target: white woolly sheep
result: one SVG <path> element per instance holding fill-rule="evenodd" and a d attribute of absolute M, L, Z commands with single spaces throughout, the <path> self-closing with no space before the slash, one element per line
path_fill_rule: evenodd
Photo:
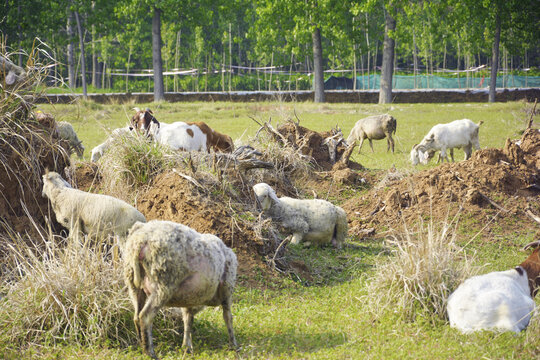
<path fill-rule="evenodd" d="M 83 155 L 85 149 L 78 137 L 73 127 L 70 123 L 63 121 L 56 121 L 56 133 L 60 139 L 66 140 L 70 148 L 70 152 L 73 148 L 76 152 L 78 157 L 81 159 Z"/>
<path fill-rule="evenodd" d="M 355 140 L 360 140 L 358 152 L 360 153 L 364 140 L 367 138 L 373 153 L 373 149 L 372 140 L 379 140 L 387 138 L 387 151 L 391 149 L 394 153 L 394 141 L 391 134 L 395 134 L 397 127 L 397 123 L 395 118 L 388 114 L 384 114 L 382 115 L 374 115 L 358 120 L 352 129 L 346 141 L 350 146 Z"/>
<path fill-rule="evenodd" d="M 205 306 L 222 306 L 223 316 L 228 332 L 230 345 L 236 349 L 237 345 L 233 330 L 231 309 L 233 293 L 236 279 L 237 263 L 236 255 L 216 236 L 209 234 L 201 234 L 186 226 L 169 221 L 153 220 L 147 223 L 136 223 L 129 232 L 124 252 L 124 276 L 134 308 L 134 319 L 135 327 L 145 353 L 152 357 L 156 357 L 153 347 L 152 334 L 152 322 L 157 312 L 164 306 L 181 307 L 184 325 L 183 347 L 192 352 L 192 328 L 194 315 Z"/>
<path fill-rule="evenodd" d="M 440 150 L 439 158 L 438 162 L 442 160 L 449 162 L 446 152 L 449 148 L 452 161 L 454 161 L 453 148 L 463 148 L 465 155 L 465 160 L 469 159 L 472 153 L 472 146 L 476 150 L 480 149 L 478 134 L 479 127 L 483 122 L 482 120 L 477 124 L 468 119 L 463 119 L 444 124 L 438 124 L 433 127 L 419 144 L 414 145 L 411 151 L 410 156 L 412 164 L 416 166 L 419 162 L 426 164 L 436 151 Z"/>
<path fill-rule="evenodd" d="M 95 236 L 115 235 L 121 240 L 125 239 L 131 226 L 136 222 L 146 222 L 145 216 L 132 206 L 121 200 L 107 195 L 89 193 L 73 188 L 56 172 L 47 172 L 43 177 L 43 188 L 42 195 L 47 197 L 50 201 L 58 222 L 69 230 L 71 236 L 76 235 L 81 232 Z"/>
<path fill-rule="evenodd" d="M 91 154 L 91 162 L 95 162 L 100 159 L 103 155 L 109 148 L 119 137 L 123 136 L 128 133 L 130 133 L 131 127 L 124 127 L 122 128 L 118 128 L 112 131 L 108 138 L 102 143 L 93 148 Z"/>
<path fill-rule="evenodd" d="M 341 208 L 321 199 L 311 199 L 303 200 L 286 197 L 278 198 L 274 190 L 267 183 L 260 183 L 253 186 L 258 203 L 261 207 L 263 212 L 268 214 L 273 220 L 278 222 L 288 231 L 292 234 L 291 244 L 298 244 L 302 241 L 318 244 L 333 243 L 331 244 L 340 249 L 348 233 L 348 225 L 345 211 Z"/>
<path fill-rule="evenodd" d="M 527 245 L 524 249 L 532 247 L 537 247 L 531 255 L 519 266 L 511 270 L 490 273 L 470 278 L 460 285 L 450 296 L 448 300 L 447 309 L 450 325 L 465 333 L 483 330 L 513 331 L 518 333 L 527 327 L 535 307 L 534 297 L 540 285 L 540 240 Z"/>

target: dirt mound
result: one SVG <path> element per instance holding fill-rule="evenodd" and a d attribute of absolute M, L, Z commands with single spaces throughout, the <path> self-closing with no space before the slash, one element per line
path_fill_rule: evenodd
<path fill-rule="evenodd" d="M 34 234 L 36 231 L 28 215 L 41 226 L 46 227 L 45 216 L 51 218 L 48 207 L 48 200 L 41 196 L 42 182 L 41 176 L 45 173 L 45 169 L 58 172 L 64 176 L 63 169 L 69 165 L 70 161 L 65 151 L 52 136 L 51 129 L 37 124 L 27 124 L 17 129 L 17 136 L 8 137 L 0 143 L 0 161 L 4 167 L 0 173 L 0 219 L 16 232 Z M 53 227 L 57 226 L 53 215 Z M 0 226 L 0 232 L 4 232 L 4 228 Z"/>
<path fill-rule="evenodd" d="M 147 191 L 139 196 L 137 207 L 149 220 L 155 219 L 172 221 L 184 224 L 202 233 L 211 233 L 221 238 L 226 245 L 234 249 L 239 261 L 239 274 L 244 282 L 256 281 L 253 273 L 258 273 L 264 276 L 277 276 L 271 273 L 263 260 L 263 255 L 266 251 L 264 243 L 259 240 L 252 227 L 242 219 L 253 216 L 246 209 L 242 209 L 240 204 L 230 204 L 225 201 L 219 201 L 215 194 L 209 194 L 184 178 L 173 172 L 167 172 L 159 175 L 154 179 L 153 184 Z"/>
<path fill-rule="evenodd" d="M 363 199 L 353 198 L 346 202 L 343 206 L 348 213 L 352 232 L 358 235 L 364 233 L 366 229 L 373 228 L 380 230 L 388 226 L 397 228 L 404 217 L 405 221 L 418 221 L 419 216 L 429 216 L 435 219 L 443 220 L 459 211 L 461 206 L 466 213 L 482 214 L 483 218 L 492 211 L 500 216 L 524 216 L 524 209 L 532 209 L 535 214 L 540 214 L 540 176 L 539 172 L 540 158 L 540 131 L 528 129 L 519 142 L 507 141 L 504 149 L 485 149 L 476 151 L 469 160 L 455 163 L 446 163 L 431 169 L 419 172 L 409 176 L 387 176 L 388 181 L 380 186 L 375 186 Z"/>

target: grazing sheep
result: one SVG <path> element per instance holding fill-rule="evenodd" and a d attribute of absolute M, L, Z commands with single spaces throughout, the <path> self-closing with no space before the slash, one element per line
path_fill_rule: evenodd
<path fill-rule="evenodd" d="M 388 114 L 381 115 L 374 115 L 358 120 L 352 129 L 346 141 L 350 146 L 355 140 L 360 140 L 359 148 L 358 152 L 360 153 L 364 140 L 367 138 L 373 153 L 372 139 L 379 140 L 387 138 L 387 151 L 391 149 L 394 153 L 394 141 L 391 134 L 395 134 L 397 127 L 397 123 L 395 118 Z"/>
<path fill-rule="evenodd" d="M 66 140 L 69 146 L 71 152 L 73 148 L 76 152 L 80 160 L 83 156 L 83 154 L 85 149 L 78 137 L 73 127 L 70 123 L 62 121 L 56 121 L 56 133 L 60 139 Z"/>
<path fill-rule="evenodd" d="M 181 307 L 184 325 L 183 347 L 192 352 L 192 327 L 194 315 L 205 306 L 222 306 L 223 314 L 229 336 L 229 342 L 232 347 L 237 347 L 232 324 L 232 315 L 231 311 L 232 297 L 236 279 L 237 263 L 236 255 L 216 236 L 209 234 L 201 234 L 186 226 L 168 221 L 153 220 L 145 224 L 137 222 L 129 232 L 124 253 L 124 276 L 135 311 L 134 316 L 135 327 L 145 353 L 152 357 L 156 357 L 153 347 L 152 334 L 152 322 L 157 312 L 164 306 Z"/>
<path fill-rule="evenodd" d="M 479 127 L 483 122 L 482 120 L 477 124 L 468 119 L 463 119 L 444 124 L 438 124 L 433 127 L 419 144 L 414 145 L 411 151 L 410 156 L 412 164 L 416 166 L 419 162 L 426 164 L 436 151 L 440 150 L 439 158 L 438 162 L 442 160 L 449 162 L 446 152 L 449 148 L 452 161 L 454 161 L 453 152 L 453 148 L 463 148 L 465 155 L 465 160 L 469 159 L 472 153 L 472 146 L 476 150 L 480 149 L 479 141 L 478 137 Z"/>
<path fill-rule="evenodd" d="M 145 216 L 132 206 L 119 199 L 105 195 L 89 193 L 72 188 L 57 172 L 47 172 L 43 177 L 43 188 L 42 195 L 50 200 L 57 220 L 60 224 L 69 229 L 71 235 L 78 234 L 81 232 L 93 235 L 114 235 L 122 239 L 126 237 L 131 226 L 136 222 L 146 222 Z"/>
<path fill-rule="evenodd" d="M 100 159 L 103 155 L 109 148 L 118 138 L 123 136 L 128 133 L 130 133 L 131 127 L 125 127 L 123 128 L 118 128 L 112 131 L 108 138 L 102 143 L 93 148 L 91 154 L 91 162 L 95 162 Z"/>
<path fill-rule="evenodd" d="M 254 191 L 258 202 L 264 212 L 268 214 L 272 219 L 279 222 L 284 228 L 293 234 L 291 244 L 298 244 L 302 241 L 310 242 L 318 244 L 332 243 L 336 248 L 341 248 L 348 231 L 348 225 L 345 211 L 341 208 L 332 204 L 327 201 L 318 199 L 306 200 L 295 199 L 287 197 L 278 198 L 272 188 L 267 183 L 260 183 L 253 186 Z"/>
<path fill-rule="evenodd" d="M 223 152 L 232 152 L 234 149 L 234 144 L 231 137 L 225 134 L 222 134 L 212 129 L 205 122 L 176 122 L 168 124 L 157 121 L 150 109 L 142 111 L 135 107 L 136 113 L 132 118 L 131 124 L 134 129 L 141 130 L 147 135 L 153 137 L 154 140 L 170 147 L 175 150 L 196 151 L 209 151 L 211 150 Z"/>
<path fill-rule="evenodd" d="M 495 272 L 469 278 L 456 289 L 450 296 L 448 300 L 447 309 L 450 325 L 465 333 L 481 330 L 492 330 L 520 332 L 528 326 L 535 306 L 534 298 L 540 285 L 540 240 L 529 244 L 524 249 L 537 247 L 534 251 L 524 262 L 514 269 L 505 271 Z"/>

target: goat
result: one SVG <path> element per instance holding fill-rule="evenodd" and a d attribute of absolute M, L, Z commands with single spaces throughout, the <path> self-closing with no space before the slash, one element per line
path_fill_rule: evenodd
<path fill-rule="evenodd" d="M 130 133 L 131 129 L 130 127 L 126 127 L 122 128 L 118 128 L 112 131 L 108 138 L 102 143 L 93 148 L 91 154 L 91 162 L 95 162 L 100 159 L 113 143 L 115 141 L 120 137 L 126 135 L 124 134 Z"/>
<path fill-rule="evenodd" d="M 416 165 L 420 162 L 425 165 L 436 151 L 440 150 L 439 158 L 438 162 L 442 160 L 449 162 L 446 151 L 449 148 L 452 161 L 454 161 L 453 152 L 453 148 L 463 148 L 465 155 L 465 160 L 469 159 L 472 153 L 472 146 L 476 150 L 480 149 L 479 139 L 478 137 L 479 127 L 483 122 L 482 120 L 477 124 L 468 119 L 463 119 L 444 124 L 438 124 L 433 127 L 419 144 L 415 144 L 411 150 L 410 157 L 412 164 Z"/>
<path fill-rule="evenodd" d="M 186 226 L 168 221 L 153 220 L 147 223 L 137 223 L 131 228 L 126 243 L 124 254 L 124 276 L 135 311 L 134 316 L 135 327 L 145 353 L 152 357 L 156 357 L 153 347 L 152 332 L 152 322 L 157 312 L 164 306 L 181 307 L 184 325 L 183 347 L 192 353 L 192 327 L 194 315 L 205 306 L 222 306 L 223 317 L 227 327 L 230 345 L 236 349 L 237 345 L 233 329 L 231 307 L 237 269 L 236 255 L 216 236 L 209 234 L 201 234 Z"/>
<path fill-rule="evenodd" d="M 450 296 L 448 300 L 447 309 L 450 325 L 457 328 L 464 333 L 468 333 L 479 330 L 495 330 L 520 332 L 528 326 L 535 306 L 534 299 L 540 286 L 540 239 L 525 246 L 524 250 L 531 248 L 536 248 L 530 256 L 516 268 L 511 270 L 490 273 L 470 278 L 460 285 Z"/>
<path fill-rule="evenodd" d="M 360 153 L 364 140 L 367 138 L 373 153 L 373 149 L 372 140 L 379 140 L 387 138 L 387 151 L 391 149 L 394 153 L 394 141 L 391 134 L 395 134 L 397 127 L 397 122 L 395 118 L 387 113 L 382 115 L 374 115 L 358 120 L 352 129 L 346 141 L 349 145 L 359 139 L 360 141 L 358 153 Z"/>
<path fill-rule="evenodd" d="M 143 130 L 146 135 L 153 137 L 155 141 L 159 142 L 168 146 L 175 150 L 196 151 L 210 151 L 231 152 L 234 150 L 234 143 L 230 136 L 218 132 L 209 127 L 205 122 L 175 122 L 171 124 L 160 122 L 154 117 L 152 111 L 149 109 L 142 111 L 135 107 L 136 113 L 132 118 L 131 124 L 134 129 Z"/>

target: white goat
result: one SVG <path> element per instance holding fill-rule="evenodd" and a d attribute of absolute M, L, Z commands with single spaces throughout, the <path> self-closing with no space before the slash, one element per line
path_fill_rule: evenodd
<path fill-rule="evenodd" d="M 358 152 L 360 153 L 364 140 L 367 138 L 373 153 L 372 140 L 379 140 L 387 138 L 387 151 L 391 149 L 394 153 L 394 141 L 391 134 L 395 134 L 397 127 L 397 123 L 395 118 L 388 114 L 381 115 L 374 115 L 358 120 L 352 129 L 346 141 L 350 146 L 355 140 L 360 140 L 359 148 Z"/>
<path fill-rule="evenodd" d="M 56 133 L 60 139 L 66 140 L 69 146 L 70 150 L 73 149 L 76 151 L 78 157 L 81 159 L 83 155 L 85 149 L 78 137 L 73 127 L 70 123 L 62 121 L 56 121 Z"/>
<path fill-rule="evenodd" d="M 527 327 L 535 307 L 534 297 L 540 285 L 540 259 L 539 252 L 540 240 L 527 245 L 524 249 L 531 247 L 537 247 L 531 255 L 519 266 L 511 270 L 490 273 L 470 278 L 460 285 L 450 296 L 448 300 L 447 309 L 450 325 L 457 328 L 464 333 L 468 333 L 480 330 L 494 330 L 519 332 Z"/>
<path fill-rule="evenodd" d="M 454 161 L 453 148 L 463 148 L 465 155 L 465 160 L 469 159 L 472 153 L 472 146 L 476 150 L 480 149 L 478 134 L 479 127 L 483 122 L 482 120 L 477 124 L 468 119 L 463 119 L 444 124 L 438 124 L 433 127 L 419 144 L 414 145 L 411 151 L 410 156 L 412 164 L 416 166 L 419 162 L 426 164 L 436 151 L 440 150 L 438 163 L 440 160 L 449 162 L 446 151 L 449 148 L 452 161 Z"/>
<path fill-rule="evenodd" d="M 318 244 L 332 243 L 337 249 L 341 247 L 347 235 L 348 229 L 348 225 L 345 211 L 341 208 L 332 204 L 328 201 L 317 199 L 303 200 L 286 197 L 278 198 L 274 190 L 267 183 L 260 183 L 252 186 L 258 201 L 263 211 L 269 215 L 272 219 L 279 222 L 286 230 L 291 232 L 293 236 L 292 235 L 291 244 L 299 244 L 302 240 Z"/>
<path fill-rule="evenodd" d="M 216 236 L 209 234 L 201 234 L 186 226 L 168 221 L 153 220 L 145 224 L 137 222 L 131 229 L 127 239 L 124 254 L 124 276 L 134 307 L 134 323 L 143 349 L 149 356 L 156 357 L 153 347 L 152 334 L 152 322 L 157 312 L 164 306 L 181 307 L 184 325 L 183 347 L 192 352 L 192 327 L 194 315 L 205 306 L 222 306 L 223 315 L 228 331 L 230 345 L 236 348 L 237 345 L 233 330 L 231 309 L 233 293 L 236 279 L 237 263 L 236 255 Z"/>
<path fill-rule="evenodd" d="M 95 162 L 100 159 L 113 143 L 126 134 L 130 133 L 130 127 L 125 127 L 121 128 L 118 128 L 112 131 L 108 138 L 102 143 L 93 148 L 91 154 L 91 162 Z"/>
<path fill-rule="evenodd" d="M 199 127 L 195 125 L 191 125 L 184 122 L 176 122 L 171 124 L 161 123 L 157 127 L 155 123 L 151 123 L 149 134 L 153 137 L 155 141 L 168 146 L 174 150 L 197 151 L 207 151 L 207 135 L 203 133 Z"/>
<path fill-rule="evenodd" d="M 89 193 L 74 189 L 56 172 L 47 172 L 43 177 L 43 188 L 42 195 L 48 197 L 51 202 L 57 220 L 60 224 L 69 229 L 71 236 L 75 235 L 81 232 L 92 235 L 113 235 L 118 236 L 121 240 L 125 239 L 131 226 L 136 222 L 146 222 L 145 216 L 132 206 L 121 200 L 107 195 Z"/>

